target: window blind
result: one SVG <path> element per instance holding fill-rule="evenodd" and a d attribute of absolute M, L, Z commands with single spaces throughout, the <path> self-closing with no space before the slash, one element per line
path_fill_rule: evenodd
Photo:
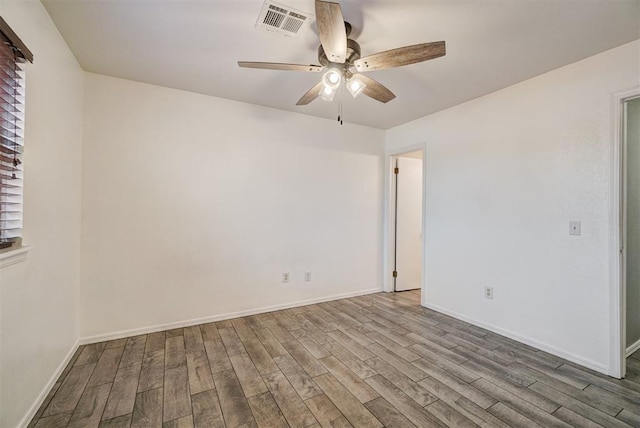
<path fill-rule="evenodd" d="M 22 163 L 24 132 L 24 63 L 33 59 L 31 53 L 4 21 L 0 17 L 0 249 L 9 247 L 20 241 L 22 234 L 23 172 Z"/>

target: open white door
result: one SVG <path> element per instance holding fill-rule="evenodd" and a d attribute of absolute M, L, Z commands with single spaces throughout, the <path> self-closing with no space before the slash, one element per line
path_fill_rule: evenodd
<path fill-rule="evenodd" d="M 624 105 L 624 128 L 623 133 L 625 153 L 625 175 L 623 187 L 627 192 L 623 197 L 623 204 L 624 214 L 623 219 L 624 243 L 623 248 L 624 262 L 623 283 L 626 290 L 626 328 L 625 353 L 627 357 L 640 350 L 640 97 L 626 101 Z M 630 370 L 634 375 L 636 370 Z"/>
<path fill-rule="evenodd" d="M 394 177 L 396 181 L 396 195 L 395 271 L 396 275 L 394 291 L 403 291 L 421 288 L 422 284 L 422 265 L 423 261 L 422 246 L 422 152 L 400 155 L 396 158 L 397 173 Z"/>

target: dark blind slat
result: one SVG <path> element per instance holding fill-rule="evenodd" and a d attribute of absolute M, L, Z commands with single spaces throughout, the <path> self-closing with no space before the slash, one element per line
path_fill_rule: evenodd
<path fill-rule="evenodd" d="M 17 168 L 13 169 L 4 169 L 0 170 L 0 180 L 12 180 L 17 178 L 21 178 L 22 174 L 21 170 Z M 2 183 L 3 187 L 4 187 L 6 183 Z"/>
<path fill-rule="evenodd" d="M 0 152 L 0 163 L 12 163 L 14 162 L 14 158 L 6 155 L 4 153 Z"/>
<path fill-rule="evenodd" d="M 16 144 L 20 144 L 23 137 L 22 130 L 19 128 L 6 128 L 0 125 L 0 137 L 6 141 L 10 141 Z"/>
<path fill-rule="evenodd" d="M 22 146 L 14 143 L 2 141 L 0 138 L 0 153 L 7 155 L 7 154 L 13 156 L 14 154 L 19 155 L 22 153 Z"/>
<path fill-rule="evenodd" d="M 19 166 L 15 166 L 11 164 L 6 164 L 0 163 L 0 171 L 2 171 L 4 173 L 11 172 L 11 173 L 15 172 L 17 173 L 22 171 Z"/>

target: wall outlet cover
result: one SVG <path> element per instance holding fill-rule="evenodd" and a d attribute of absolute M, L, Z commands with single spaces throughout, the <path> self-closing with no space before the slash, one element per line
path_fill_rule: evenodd
<path fill-rule="evenodd" d="M 493 299 L 493 288 L 491 287 L 485 287 L 485 294 L 484 292 L 485 298 L 489 299 Z"/>

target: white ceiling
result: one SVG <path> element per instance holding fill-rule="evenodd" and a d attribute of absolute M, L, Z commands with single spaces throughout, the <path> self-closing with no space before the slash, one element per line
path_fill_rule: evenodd
<path fill-rule="evenodd" d="M 369 73 L 398 96 L 386 105 L 360 95 L 355 101 L 345 92 L 343 114 L 345 122 L 386 129 L 486 94 L 636 39 L 640 38 L 640 0 L 341 0 L 344 18 L 354 26 L 352 36 L 361 46 L 363 56 L 406 45 L 432 41 L 446 40 L 446 57 L 414 65 Z M 42 0 L 45 6 L 82 67 L 87 71 L 328 118 L 336 118 L 339 104 L 317 100 L 307 106 L 296 107 L 297 100 L 321 78 L 321 74 L 249 69 L 239 69 L 237 60 L 317 64 L 318 35 L 315 24 L 298 39 L 274 35 L 254 28 L 263 0 Z M 314 0 L 278 0 L 282 4 L 313 13 Z"/>

